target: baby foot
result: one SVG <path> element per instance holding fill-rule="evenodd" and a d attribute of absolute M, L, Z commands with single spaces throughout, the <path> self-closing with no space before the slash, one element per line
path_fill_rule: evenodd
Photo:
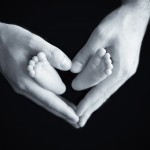
<path fill-rule="evenodd" d="M 107 77 L 110 75 L 111 75 L 113 67 L 112 62 L 110 58 L 110 54 L 105 52 L 107 51 L 103 48 L 98 50 L 97 51 L 93 57 L 92 57 L 83 71 L 73 80 L 72 85 L 73 89 L 78 90 L 83 90 L 85 89 L 96 85 L 102 81 Z"/>
<path fill-rule="evenodd" d="M 29 64 L 27 68 L 29 72 L 29 75 L 33 78 L 34 78 L 37 83 L 44 88 L 53 92 L 57 94 L 61 94 L 65 92 L 66 88 L 64 84 L 56 71 L 49 63 L 45 54 L 46 53 L 40 52 L 39 51 L 38 55 L 33 57 L 32 60 L 29 61 Z"/>

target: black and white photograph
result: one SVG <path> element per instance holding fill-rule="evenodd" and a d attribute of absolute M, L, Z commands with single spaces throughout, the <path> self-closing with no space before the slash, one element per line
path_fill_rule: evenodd
<path fill-rule="evenodd" d="M 150 75 L 150 30 L 149 26 L 150 14 L 150 0 L 121 0 L 73 1 L 32 0 L 28 1 L 14 1 L 2 0 L 0 3 L 0 100 L 0 150 L 16 149 L 25 150 L 35 149 L 50 150 L 134 150 L 138 149 L 145 150 L 150 149 Z"/>

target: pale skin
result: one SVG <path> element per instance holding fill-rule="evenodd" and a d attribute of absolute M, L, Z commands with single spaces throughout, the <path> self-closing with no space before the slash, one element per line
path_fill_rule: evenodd
<path fill-rule="evenodd" d="M 34 80 L 29 76 L 27 68 L 30 59 L 36 54 L 40 52 L 44 52 L 45 53 L 53 71 L 54 71 L 54 67 L 61 70 L 66 71 L 71 68 L 71 62 L 69 58 L 58 48 L 52 45 L 40 37 L 18 26 L 0 23 L 0 71 L 8 81 L 14 90 L 16 92 L 30 99 L 55 115 L 63 119 L 68 122 L 72 125 L 76 127 L 76 123 L 77 123 L 79 119 L 74 110 L 75 106 L 69 102 L 68 102 L 57 95 L 53 92 L 47 89 L 42 87 Z M 60 90 L 62 94 L 65 90 L 65 86 L 63 82 L 59 79 Z M 55 72 L 60 79 L 59 75 Z M 34 62 L 30 62 L 31 65 Z"/>
<path fill-rule="evenodd" d="M 15 25 L 11 25 L 0 23 L 0 68 L 2 73 L 16 92 L 25 96 L 57 116 L 58 116 L 77 128 L 85 125 L 87 121 L 94 111 L 98 109 L 109 97 L 135 73 L 138 65 L 141 45 L 149 19 L 150 9 L 149 4 L 149 0 L 128 0 L 123 3 L 121 7 L 116 10 L 106 17 L 94 31 L 86 44 L 74 59 L 72 67 L 70 59 L 59 49 L 38 36 L 22 28 Z M 88 87 L 81 87 L 83 89 L 94 86 L 88 94 L 81 101 L 77 107 L 71 104 L 53 92 L 45 87 L 43 88 L 38 82 L 30 76 L 27 67 L 31 58 L 40 52 L 44 52 L 52 68 L 53 67 L 65 71 L 71 69 L 72 73 L 77 73 L 81 72 L 73 82 L 72 85 L 74 89 L 81 90 L 78 83 L 82 82 L 82 79 L 85 69 L 93 65 L 87 62 L 92 62 L 92 58 L 100 48 L 105 48 L 106 50 L 111 56 L 113 63 L 108 63 L 114 65 L 108 68 L 112 70 L 112 74 L 104 80 L 93 83 L 88 83 Z M 64 85 L 62 81 L 61 81 L 62 88 Z M 63 93 L 62 89 L 62 92 L 57 94 Z"/>
<path fill-rule="evenodd" d="M 72 83 L 72 85 L 73 89 L 78 90 L 78 91 L 86 89 L 96 85 L 104 80 L 109 76 L 112 74 L 113 64 L 112 66 L 112 61 L 109 53 L 106 53 L 106 50 L 104 48 L 100 48 L 102 49 L 97 50 L 95 54 L 92 56 L 83 72 L 82 72 L 76 77 Z M 82 83 L 81 81 L 82 79 Z"/>
<path fill-rule="evenodd" d="M 58 95 L 64 93 L 66 89 L 64 84 L 56 71 L 51 65 L 47 58 L 46 54 L 43 52 L 39 52 L 37 55 L 33 56 L 28 65 L 27 68 L 29 75 L 37 84 L 45 89 L 46 89 Z M 84 89 L 95 85 L 100 82 L 106 78 L 110 75 L 111 75 L 113 67 L 112 62 L 110 58 L 110 54 L 105 52 L 107 51 L 106 50 L 102 48 L 97 51 L 91 59 L 88 64 L 89 67 L 85 70 L 86 74 L 82 73 L 80 77 L 82 78 L 82 75 L 85 80 L 82 80 L 82 84 L 80 85 L 80 89 Z M 76 109 L 75 105 L 64 100 L 70 106 L 75 110 L 77 110 Z M 75 123 L 70 124 L 76 128 L 79 128 L 79 124 Z M 59 56 L 60 55 L 56 56 L 59 57 Z M 88 74 L 88 76 L 85 75 Z M 62 96 L 61 99 L 63 99 Z M 92 65 L 92 69 L 91 67 Z"/>
<path fill-rule="evenodd" d="M 35 56 L 33 56 L 31 60 L 29 62 L 27 69 L 29 72 L 29 76 L 33 78 L 40 86 L 55 93 L 56 94 L 62 94 L 64 93 L 66 89 L 64 84 L 56 71 L 50 64 L 47 59 L 47 57 L 45 53 L 44 52 L 40 52 Z M 110 58 L 110 54 L 105 52 L 107 51 L 104 49 L 99 49 L 94 55 L 91 59 L 88 64 L 89 67 L 85 70 L 85 74 L 80 74 L 79 78 L 83 78 L 82 80 L 82 84 L 78 86 L 81 88 L 77 90 L 79 90 L 91 87 L 92 86 L 96 85 L 100 82 L 106 78 L 110 75 L 111 75 L 113 67 L 112 62 Z M 79 84 L 81 83 L 77 83 L 77 85 Z M 74 88 L 76 89 L 75 85 Z"/>
<path fill-rule="evenodd" d="M 113 61 L 113 71 L 111 75 L 91 89 L 86 95 L 80 102 L 77 107 L 76 112 L 80 119 L 79 118 L 78 126 L 83 127 L 94 111 L 95 111 L 116 91 L 136 72 L 139 61 L 140 51 L 142 42 L 148 23 L 150 15 L 150 0 L 124 0 L 122 6 L 110 14 L 106 17 L 104 19 L 93 32 L 85 45 L 78 53 L 73 60 L 73 64 L 71 70 L 74 73 L 79 73 L 72 83 L 73 88 L 75 84 L 76 89 L 79 89 L 82 82 L 83 76 L 79 75 L 84 73 L 88 67 L 89 67 L 87 63 L 98 49 L 103 47 L 111 54 Z"/>
<path fill-rule="evenodd" d="M 27 70 L 29 71 L 29 75 L 34 79 L 35 79 L 38 84 L 45 89 L 49 90 L 55 93 L 56 94 L 63 94 L 65 92 L 66 88 L 63 82 L 60 77 L 56 71 L 50 64 L 47 59 L 46 54 L 42 52 L 40 52 L 36 55 L 38 56 L 33 56 L 31 60 L 29 62 L 29 66 L 28 64 Z"/>

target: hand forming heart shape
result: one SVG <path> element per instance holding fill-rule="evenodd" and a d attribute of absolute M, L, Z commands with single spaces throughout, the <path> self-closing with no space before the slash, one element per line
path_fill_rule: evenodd
<path fill-rule="evenodd" d="M 0 23 L 0 67 L 1 71 L 16 92 L 27 97 L 54 114 L 64 119 L 76 128 L 83 127 L 93 112 L 99 108 L 109 97 L 135 73 L 138 65 L 141 45 L 149 19 L 149 9 L 143 9 L 143 10 L 131 7 L 128 3 L 122 5 L 122 6 L 107 16 L 95 30 L 94 30 L 85 46 L 79 52 L 73 60 L 72 65 L 70 59 L 58 48 L 50 44 L 40 37 L 18 26 Z M 59 76 L 53 67 L 65 71 L 70 69 L 72 73 L 79 73 L 72 83 L 72 87 L 76 90 L 82 90 L 94 86 L 84 97 L 77 106 L 76 106 L 65 100 L 56 94 L 60 94 L 65 91 L 65 87 Z M 26 67 L 28 65 L 29 57 L 35 55 L 29 63 L 28 69 L 30 76 L 28 74 Z M 110 55 L 113 61 L 113 65 L 112 67 Z M 50 73 L 53 78 L 48 78 Z M 53 86 L 49 85 L 49 82 L 53 83 Z M 107 49 L 107 54 L 106 52 L 103 48 Z M 113 67 L 113 73 L 110 72 Z M 46 59 L 47 56 L 48 62 Z"/>

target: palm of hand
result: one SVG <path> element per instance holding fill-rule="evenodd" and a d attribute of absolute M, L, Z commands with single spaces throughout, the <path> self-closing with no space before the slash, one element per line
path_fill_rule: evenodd
<path fill-rule="evenodd" d="M 125 81 L 135 73 L 138 65 L 140 49 L 142 40 L 144 35 L 147 23 L 142 22 L 140 29 L 135 26 L 132 18 L 136 16 L 130 15 L 129 17 L 126 8 L 120 8 L 112 13 L 104 19 L 98 27 L 94 31 L 86 44 L 74 59 L 82 64 L 82 68 L 78 68 L 77 71 L 74 70 L 75 66 L 73 65 L 71 69 L 73 72 L 78 72 L 83 71 L 86 66 L 88 61 L 97 50 L 104 47 L 111 54 L 113 62 L 114 67 L 112 75 L 91 89 L 79 104 L 76 108 L 71 104 L 73 108 L 70 107 L 62 100 L 53 93 L 47 91 L 36 85 L 32 79 L 28 75 L 26 69 L 28 62 L 27 58 L 32 56 L 38 53 L 41 46 L 35 48 L 33 43 L 38 42 L 30 38 L 31 33 L 27 31 L 20 28 L 14 29 L 15 35 L 17 35 L 19 29 L 21 30 L 22 38 L 21 40 L 19 35 L 12 39 L 3 40 L 11 42 L 4 45 L 12 45 L 8 48 L 3 48 L 6 52 L 2 53 L 1 65 L 2 71 L 16 92 L 25 96 L 31 99 L 40 105 L 56 115 L 62 118 L 71 124 L 76 127 L 80 126 L 84 126 L 86 122 L 93 112 L 99 108 Z M 77 117 L 73 109 L 75 109 L 77 114 L 80 118 L 79 123 Z M 4 61 L 9 57 L 9 62 Z M 60 66 L 53 66 L 55 67 L 60 69 Z M 10 32 L 12 33 L 11 39 L 13 37 L 14 33 Z M 13 68 L 12 69 L 12 65 L 17 67 Z M 51 97 L 50 100 L 46 97 Z M 45 52 L 47 55 L 48 53 L 46 50 Z M 54 98 L 56 102 L 52 101 Z M 67 70 L 72 66 L 69 66 Z M 2 62 L 7 62 L 5 64 Z M 16 43 L 18 44 L 11 44 Z M 32 85 L 34 88 L 33 90 Z"/>
<path fill-rule="evenodd" d="M 114 68 L 113 67 L 113 72 L 111 76 L 107 78 L 96 86 L 91 89 L 79 104 L 77 108 L 76 112 L 80 118 L 79 125 L 83 127 L 93 112 L 99 108 L 117 89 L 133 75 L 134 75 L 137 69 L 139 58 L 140 49 L 142 41 L 145 31 L 147 23 L 143 22 L 138 17 L 137 24 L 140 20 L 141 24 L 137 26 L 134 19 L 136 16 L 134 12 L 129 13 L 129 11 L 126 7 L 122 7 L 113 12 L 103 20 L 100 24 L 94 31 L 86 44 L 76 56 L 73 61 L 72 69 L 71 67 L 72 72 L 84 72 L 86 67 L 87 63 L 94 53 L 100 48 L 104 47 L 111 54 Z M 75 82 L 81 82 L 83 81 L 79 78 Z M 81 65 L 76 66 L 76 62 Z"/>

